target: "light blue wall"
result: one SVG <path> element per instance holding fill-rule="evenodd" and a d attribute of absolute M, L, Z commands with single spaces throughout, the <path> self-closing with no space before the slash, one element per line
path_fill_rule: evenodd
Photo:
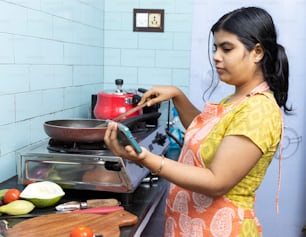
<path fill-rule="evenodd" d="M 78 0 L 0 0 L 0 108 L 1 112 L 0 119 L 0 182 L 16 174 L 16 165 L 17 151 L 21 148 L 46 138 L 43 128 L 43 122 L 52 119 L 79 117 L 87 117 L 89 112 L 90 94 L 103 86 L 103 60 L 104 0 L 98 0 L 84 1 Z"/>
<path fill-rule="evenodd" d="M 48 120 L 70 118 L 85 118 L 89 116 L 91 94 L 106 89 L 114 88 L 114 80 L 119 77 L 124 79 L 126 89 L 143 87 L 148 89 L 155 84 L 175 84 L 188 92 L 191 43 L 192 7 L 192 1 L 166 0 L 151 1 L 133 0 L 0 0 L 0 106 L 1 110 L 0 121 L 0 182 L 16 174 L 16 161 L 18 150 L 30 144 L 38 142 L 46 138 L 43 128 L 43 123 Z M 156 8 L 165 10 L 165 33 L 153 33 L 133 32 L 133 8 Z M 167 113 L 163 113 L 161 120 L 165 122 Z M 166 112 L 166 105 L 162 105 L 162 111 Z"/>
<path fill-rule="evenodd" d="M 114 88 L 114 79 L 119 78 L 124 79 L 124 88 L 138 88 L 140 87 L 149 89 L 154 84 L 164 85 L 173 84 L 179 86 L 183 91 L 188 91 L 189 83 L 192 19 L 192 0 L 186 0 L 182 1 L 176 0 L 166 0 L 150 1 L 132 0 L 128 1 L 120 0 L 105 1 L 104 57 L 104 70 L 105 88 Z M 140 32 L 133 32 L 133 8 L 158 9 L 165 9 L 164 33 Z M 161 109 L 162 113 L 161 122 L 166 122 L 167 106 L 165 103 Z"/>
<path fill-rule="evenodd" d="M 106 87 L 112 87 L 114 79 L 117 77 L 125 79 L 126 85 L 130 87 L 141 86 L 150 87 L 153 83 L 166 84 L 170 84 L 174 83 L 180 86 L 188 87 L 189 78 L 191 35 L 191 27 L 192 1 L 178 1 L 173 0 L 169 1 L 143 1 L 137 0 L 131 1 L 115 0 L 105 2 L 105 29 L 104 34 L 105 40 L 104 44 L 105 48 L 104 62 Z M 144 8 L 165 9 L 165 32 L 161 33 L 143 32 L 133 32 L 133 8 Z"/>
<path fill-rule="evenodd" d="M 229 11 L 239 7 L 253 5 L 262 7 L 268 10 L 273 17 L 277 28 L 280 43 L 285 46 L 289 60 L 290 72 L 289 104 L 293 105 L 295 115 L 291 116 L 285 116 L 285 127 L 283 143 L 283 158 L 281 170 L 281 189 L 279 199 L 279 214 L 276 213 L 276 197 L 278 184 L 279 160 L 275 157 L 270 166 L 262 185 L 257 193 L 256 211 L 263 228 L 263 236 L 272 237 L 302 237 L 301 229 L 306 223 L 306 178 L 305 139 L 306 135 L 305 118 L 306 84 L 305 80 L 306 70 L 305 63 L 306 59 L 304 43 L 306 38 L 306 32 L 304 12 L 306 11 L 306 1 L 290 1 L 286 0 L 266 1 L 255 0 L 251 1 L 239 0 L 241 1 L 228 1 L 224 0 L 210 1 L 194 0 L 191 66 L 190 96 L 193 102 L 201 109 L 203 105 L 201 95 L 210 78 L 211 68 L 208 62 L 207 46 L 208 34 L 211 26 L 220 16 Z M 211 100 L 221 99 L 233 90 L 223 84 L 216 91 Z"/>

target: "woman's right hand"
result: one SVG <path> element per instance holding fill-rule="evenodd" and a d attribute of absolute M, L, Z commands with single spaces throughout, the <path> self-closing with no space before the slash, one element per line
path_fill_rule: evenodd
<path fill-rule="evenodd" d="M 140 104 L 148 103 L 147 104 L 148 107 L 160 102 L 169 100 L 175 97 L 181 93 L 182 93 L 177 87 L 173 86 L 153 86 L 151 89 L 144 93 L 139 103 Z"/>
<path fill-rule="evenodd" d="M 176 108 L 178 112 L 179 116 L 180 119 L 184 127 L 187 128 L 190 124 L 194 118 L 196 116 L 201 112 L 196 108 L 182 91 L 178 88 L 174 86 L 153 86 L 151 89 L 144 93 L 139 103 L 139 105 L 144 104 L 149 107 L 157 103 L 158 103 L 172 99 L 173 104 Z"/>

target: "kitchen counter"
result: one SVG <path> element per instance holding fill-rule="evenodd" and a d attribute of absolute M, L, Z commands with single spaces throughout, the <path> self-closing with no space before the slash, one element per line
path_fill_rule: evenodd
<path fill-rule="evenodd" d="M 59 203 L 75 200 L 80 201 L 84 201 L 88 199 L 107 198 L 117 198 L 125 209 L 138 217 L 139 219 L 138 223 L 132 226 L 124 227 L 120 228 L 120 236 L 123 237 L 141 236 L 150 237 L 162 236 L 163 228 L 163 215 L 165 204 L 165 200 L 169 185 L 167 181 L 163 179 L 158 179 L 157 181 L 153 181 L 140 184 L 138 188 L 132 193 L 114 193 L 97 191 L 64 189 L 65 195 Z M 17 183 L 17 176 L 16 176 L 0 184 L 0 189 L 11 188 L 15 188 L 22 190 L 25 186 Z M 35 209 L 30 213 L 42 215 L 55 213 L 55 207 L 50 207 L 52 208 Z M 24 220 L 24 217 L 19 219 L 8 219 L 9 227 L 10 227 Z"/>

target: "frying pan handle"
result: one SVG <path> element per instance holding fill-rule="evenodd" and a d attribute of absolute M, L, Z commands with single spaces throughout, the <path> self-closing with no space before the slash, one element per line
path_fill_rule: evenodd
<path fill-rule="evenodd" d="M 131 117 L 127 119 L 122 120 L 121 123 L 122 123 L 130 128 L 136 124 L 136 123 L 146 121 L 150 119 L 158 119 L 161 115 L 161 113 L 159 112 L 150 112 L 152 113 L 148 113 L 132 117 Z"/>

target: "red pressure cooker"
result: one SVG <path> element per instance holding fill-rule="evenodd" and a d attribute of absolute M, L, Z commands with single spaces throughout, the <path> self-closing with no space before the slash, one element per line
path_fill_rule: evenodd
<path fill-rule="evenodd" d="M 123 79 L 116 79 L 115 82 L 117 89 L 111 92 L 99 92 L 97 95 L 97 100 L 96 104 L 94 108 L 94 114 L 97 119 L 101 119 L 105 120 L 108 119 L 112 119 L 120 115 L 136 106 L 141 99 L 139 95 L 135 92 L 126 92 L 122 90 L 123 83 Z M 125 117 L 128 118 L 143 114 L 142 113 L 142 110 L 139 110 Z"/>

